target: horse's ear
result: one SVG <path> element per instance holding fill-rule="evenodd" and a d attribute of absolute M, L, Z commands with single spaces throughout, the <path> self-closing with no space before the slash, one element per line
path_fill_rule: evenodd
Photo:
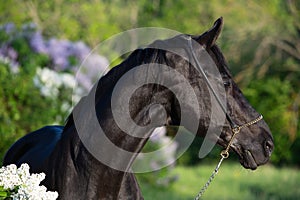
<path fill-rule="evenodd" d="M 221 17 L 215 21 L 213 27 L 201 35 L 196 38 L 196 39 L 200 44 L 205 46 L 205 48 L 209 48 L 213 46 L 218 38 L 222 30 L 223 24 L 223 18 Z"/>

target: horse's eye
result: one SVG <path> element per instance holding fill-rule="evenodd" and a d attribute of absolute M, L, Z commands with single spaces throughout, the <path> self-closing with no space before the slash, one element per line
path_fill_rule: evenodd
<path fill-rule="evenodd" d="M 223 83 L 225 87 L 230 87 L 231 84 L 230 81 L 224 81 L 224 83 Z"/>

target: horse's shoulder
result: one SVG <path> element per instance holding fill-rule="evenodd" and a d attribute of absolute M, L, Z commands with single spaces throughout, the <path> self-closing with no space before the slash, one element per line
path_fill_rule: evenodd
<path fill-rule="evenodd" d="M 51 126 L 46 126 L 42 128 L 28 134 L 23 137 L 23 139 L 27 140 L 28 139 L 36 139 L 34 140 L 41 139 L 46 139 L 44 140 L 51 139 L 60 139 L 62 132 L 64 127 L 62 126 L 55 125 Z"/>
<path fill-rule="evenodd" d="M 7 152 L 4 158 L 3 163 L 5 165 L 13 163 L 19 165 L 25 162 L 29 163 L 33 160 L 37 161 L 39 159 L 45 158 L 50 155 L 54 148 L 56 144 L 60 139 L 63 131 L 64 126 L 46 126 L 42 128 L 27 134 L 15 142 L 10 148 Z"/>

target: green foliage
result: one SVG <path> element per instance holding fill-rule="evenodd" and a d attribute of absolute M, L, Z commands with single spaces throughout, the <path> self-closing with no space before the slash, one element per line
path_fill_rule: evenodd
<path fill-rule="evenodd" d="M 6 20 L 11 20 L 18 25 L 19 25 L 29 22 L 33 22 L 38 25 L 39 29 L 43 31 L 44 35 L 48 37 L 58 37 L 68 39 L 72 41 L 83 40 L 92 46 L 96 46 L 101 41 L 123 30 L 129 29 L 131 24 L 130 14 L 133 9 L 131 7 L 133 4 L 129 2 L 125 3 L 122 1 L 45 1 L 25 1 L 21 2 L 13 0 L 0 5 L 0 11 L 8 16 L 10 16 L 1 21 L 3 22 L 12 22 Z M 21 14 L 24 10 L 26 10 L 27 15 Z M 120 12 L 120 10 L 124 11 L 126 12 Z"/>
<path fill-rule="evenodd" d="M 297 132 L 297 125 L 291 123 L 295 117 L 295 113 L 291 109 L 293 103 L 292 94 L 292 85 L 287 81 L 282 81 L 278 78 L 271 78 L 251 82 L 250 85 L 243 91 L 251 103 L 256 109 L 257 111 L 262 113 L 266 121 L 269 125 L 271 129 L 274 138 L 275 144 L 275 149 L 272 155 L 271 159 L 273 163 L 278 164 L 285 164 L 293 162 L 292 159 L 298 155 L 292 155 L 292 152 L 289 150 L 295 139 L 297 134 L 300 136 Z"/>
<path fill-rule="evenodd" d="M 288 168 L 275 168 L 271 166 L 264 166 L 254 171 L 245 170 L 241 166 L 224 161 L 219 172 L 208 189 L 203 195 L 203 199 L 216 200 L 222 199 L 225 200 L 251 200 L 255 199 L 266 200 L 270 199 L 279 200 L 287 199 L 292 200 L 300 199 L 300 193 L 298 185 L 300 178 L 299 170 Z M 174 183 L 169 187 L 165 188 L 154 186 L 142 181 L 138 175 L 137 175 L 141 188 L 145 200 L 158 199 L 165 199 L 184 200 L 193 199 L 207 180 L 215 167 L 215 163 L 208 165 L 202 165 L 190 167 L 178 166 L 174 169 L 172 173 L 178 176 L 178 181 Z"/>
<path fill-rule="evenodd" d="M 0 100 L 1 104 L 0 111 L 0 123 L 1 121 L 0 130 L 1 143 L 0 147 L 1 157 L 11 144 L 18 138 L 26 133 L 39 127 L 49 121 L 47 119 L 53 117 L 51 113 L 44 114 L 44 110 L 48 109 L 49 102 L 40 95 L 40 91 L 33 86 L 32 77 L 33 76 L 22 70 L 19 74 L 13 74 L 11 73 L 8 65 L 1 63 L 0 66 L 0 82 L 1 86 L 0 95 Z"/>

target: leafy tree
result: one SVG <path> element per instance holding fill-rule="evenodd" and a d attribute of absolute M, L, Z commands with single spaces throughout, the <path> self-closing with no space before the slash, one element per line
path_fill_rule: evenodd
<path fill-rule="evenodd" d="M 264 117 L 267 123 L 269 124 L 274 137 L 275 149 L 271 159 L 273 163 L 278 164 L 291 163 L 293 156 L 291 151 L 289 151 L 294 141 L 297 136 L 297 131 L 294 126 L 293 122 L 296 117 L 291 107 L 293 103 L 293 99 L 291 98 L 292 92 L 292 85 L 287 81 L 282 81 L 278 78 L 270 78 L 268 79 L 254 81 L 244 90 L 245 94 L 259 112 L 264 113 Z"/>

